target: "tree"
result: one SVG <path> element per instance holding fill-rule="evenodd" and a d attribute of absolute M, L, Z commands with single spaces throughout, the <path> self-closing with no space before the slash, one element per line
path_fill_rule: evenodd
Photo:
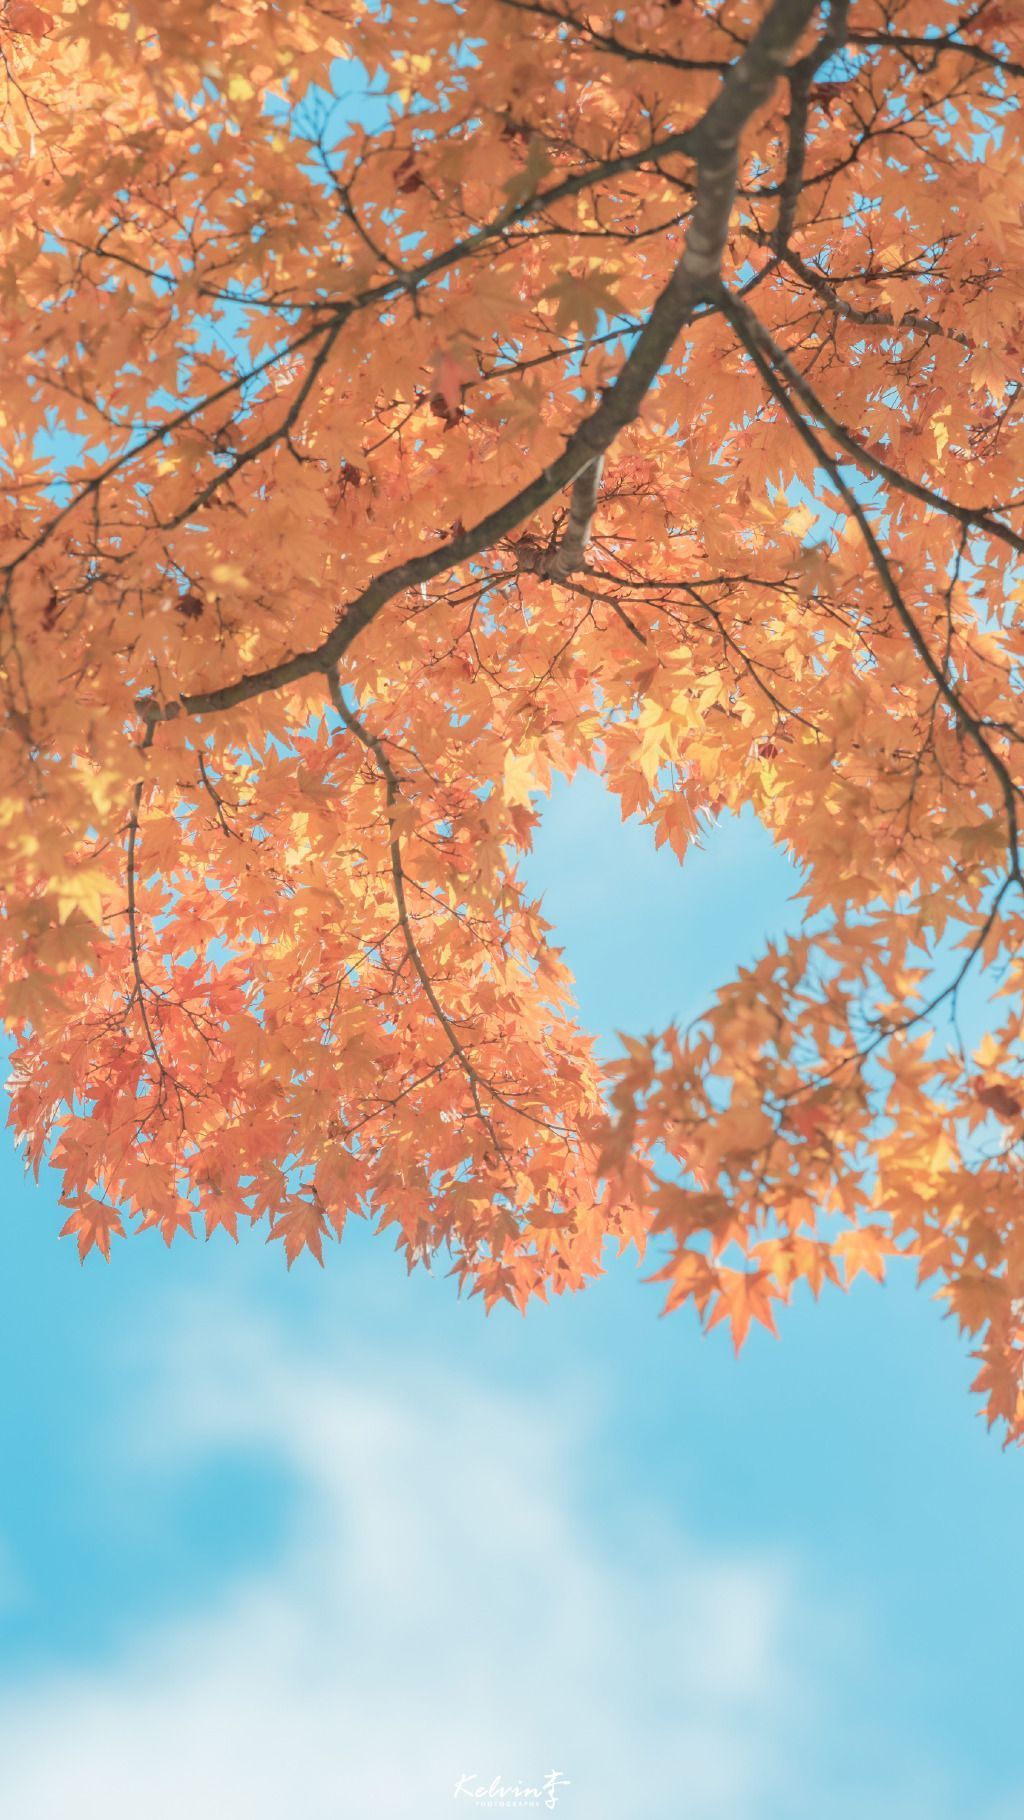
<path fill-rule="evenodd" d="M 82 1256 L 125 1232 L 266 1221 L 292 1261 L 360 1213 L 391 1229 L 410 1264 L 441 1252 L 487 1304 L 575 1288 L 597 1274 L 608 1242 L 655 1246 L 668 1297 L 742 1337 L 805 1279 L 814 1291 L 910 1253 L 976 1341 L 988 1417 L 1024 1434 L 1024 1286 L 1021 875 L 1024 456 L 1020 5 L 909 0 L 640 0 L 629 8 L 545 0 L 180 4 L 7 0 L 0 19 L 4 71 L 2 677 L 3 1013 L 15 1042 L 10 1119 L 34 1167 L 50 1155 Z M 804 870 L 804 924 L 718 995 L 694 1029 L 626 1039 L 624 1059 L 603 1072 L 574 1016 L 570 976 L 517 872 L 552 777 L 587 765 L 682 858 L 712 817 L 748 805 Z M 981 974 L 995 989 L 986 1035 L 968 1044 L 955 1013 Z"/>

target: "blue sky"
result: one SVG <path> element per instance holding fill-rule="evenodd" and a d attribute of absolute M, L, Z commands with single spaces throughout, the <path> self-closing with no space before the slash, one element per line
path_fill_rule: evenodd
<path fill-rule="evenodd" d="M 322 1272 L 306 1257 L 287 1275 L 279 1248 L 217 1238 L 167 1251 L 155 1233 L 117 1248 L 109 1267 L 59 1241 L 55 1181 L 27 1182 L 9 1144 L 2 1160 L 4 1277 L 0 1603 L 0 1811 L 19 1820 L 223 1820 L 349 1820 L 432 1820 L 484 1809 L 452 1795 L 460 1775 L 529 1783 L 558 1768 L 564 1820 L 848 1820 L 1019 1820 L 1024 1804 L 1019 1738 L 1019 1648 L 1024 1606 L 1017 1569 L 1024 1463 L 988 1436 L 970 1400 L 967 1353 L 931 1299 L 904 1280 L 785 1310 L 779 1342 L 757 1331 L 737 1362 L 720 1331 L 704 1339 L 688 1313 L 659 1320 L 659 1292 L 627 1258 L 588 1294 L 521 1317 L 456 1301 L 446 1280 L 406 1272 L 387 1241 L 356 1229 Z M 619 815 L 595 778 L 581 777 L 548 805 L 531 873 L 577 976 L 584 1015 L 593 1029 L 642 1031 L 696 1010 L 715 984 L 795 920 L 792 872 L 754 824 L 722 823 L 683 868 Z"/>

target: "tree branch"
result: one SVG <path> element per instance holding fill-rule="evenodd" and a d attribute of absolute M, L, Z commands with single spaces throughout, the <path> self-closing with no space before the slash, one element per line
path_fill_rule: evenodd
<path fill-rule="evenodd" d="M 773 240 L 776 254 L 782 254 L 794 229 L 799 198 L 803 188 L 806 159 L 806 137 L 813 82 L 818 69 L 840 50 L 846 37 L 850 0 L 831 0 L 828 24 L 815 46 L 789 72 L 790 102 L 786 167 L 778 198 L 778 214 Z"/>
<path fill-rule="evenodd" d="M 333 707 L 345 726 L 374 758 L 385 784 L 386 808 L 389 832 L 389 855 L 397 916 L 409 958 L 433 1014 L 444 1034 L 453 1056 L 467 1080 L 476 1113 L 500 1156 L 507 1161 L 503 1147 L 480 1096 L 481 1086 L 500 1100 L 503 1096 L 481 1077 L 467 1053 L 437 994 L 420 952 L 409 915 L 405 874 L 400 841 L 396 830 L 395 812 L 400 796 L 398 780 L 382 740 L 367 730 L 345 703 L 336 668 L 327 673 Z"/>
<path fill-rule="evenodd" d="M 726 75 L 717 96 L 698 123 L 685 133 L 685 147 L 697 161 L 695 200 L 682 255 L 615 380 L 591 414 L 571 434 L 562 453 L 531 482 L 469 530 L 382 573 L 348 606 L 322 644 L 220 688 L 183 696 L 179 702 L 160 703 L 150 698 L 139 704 L 141 713 L 154 722 L 184 712 L 197 716 L 221 712 L 307 676 L 328 675 L 358 637 L 392 599 L 489 550 L 592 466 L 626 425 L 634 419 L 680 333 L 701 305 L 716 300 L 721 287 L 719 275 L 737 183 L 740 139 L 751 116 L 769 100 L 791 52 L 813 15 L 816 0 L 775 0 L 753 39 Z"/>
<path fill-rule="evenodd" d="M 1024 537 L 985 510 L 959 504 L 924 483 L 916 481 L 866 447 L 839 422 L 754 313 L 731 293 L 729 307 L 722 303 L 723 312 L 733 318 L 740 312 L 749 330 L 770 356 L 772 364 L 836 443 L 861 466 L 895 488 L 963 526 L 972 526 L 1007 545 L 1019 555 L 1024 555 Z"/>
<path fill-rule="evenodd" d="M 630 45 L 570 13 L 540 4 L 538 0 L 501 0 L 501 4 L 512 10 L 533 15 L 549 23 L 570 27 L 585 38 L 587 47 L 634 62 L 648 63 L 686 72 L 720 72 L 728 66 L 721 60 L 707 59 L 692 59 L 665 51 L 648 49 L 640 46 Z"/>
<path fill-rule="evenodd" d="M 891 311 L 880 309 L 863 309 L 844 300 L 824 274 L 788 246 L 777 253 L 777 257 L 835 314 L 857 325 L 883 327 L 898 333 L 911 329 L 925 335 L 935 335 L 955 342 L 972 351 L 974 344 L 968 334 L 946 326 L 937 319 L 912 310 L 906 312 L 897 320 Z M 772 237 L 766 233 L 758 233 L 753 236 L 766 245 L 772 244 Z"/>
<path fill-rule="evenodd" d="M 1024 77 L 1024 65 L 978 44 L 966 43 L 950 35 L 939 37 L 888 32 L 853 31 L 849 35 L 849 42 L 872 48 L 892 48 L 909 58 L 909 53 L 914 50 L 926 51 L 934 55 L 943 52 L 958 52 L 997 72 L 1018 77 Z"/>
<path fill-rule="evenodd" d="M 801 438 L 830 479 L 860 531 L 883 589 L 930 678 L 957 722 L 976 747 L 996 781 L 1003 799 L 1007 823 L 1008 876 L 1024 889 L 1024 873 L 1021 869 L 1018 802 L 1021 793 L 1004 761 L 990 744 L 983 720 L 968 707 L 938 660 L 902 595 L 891 566 L 862 505 L 844 477 L 835 457 L 830 454 L 811 425 L 802 417 L 762 347 L 763 330 L 748 308 L 730 293 L 723 294 L 722 309 L 766 385 Z"/>
<path fill-rule="evenodd" d="M 573 483 L 568 520 L 563 536 L 554 548 L 546 550 L 525 539 L 515 545 L 518 568 L 552 580 L 563 581 L 581 566 L 591 535 L 603 468 L 603 457 L 599 456 L 585 468 Z"/>

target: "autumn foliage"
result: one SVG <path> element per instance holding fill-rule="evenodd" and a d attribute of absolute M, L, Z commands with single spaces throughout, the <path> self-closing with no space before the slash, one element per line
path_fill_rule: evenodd
<path fill-rule="evenodd" d="M 3 501 L 0 534 L 2 1010 L 15 1047 L 10 1119 L 34 1166 L 51 1157 L 82 1255 L 131 1230 L 192 1231 L 263 1221 L 291 1259 L 368 1216 L 415 1262 L 440 1255 L 489 1303 L 575 1288 L 600 1271 L 609 1242 L 641 1248 L 677 1303 L 742 1337 L 805 1281 L 815 1291 L 909 1254 L 975 1341 L 987 1414 L 1024 1434 L 1024 1059 L 1022 1055 L 1024 352 L 1024 5 L 902 0 L 638 0 L 628 7 L 562 0 L 68 1 L 62 8 L 9 0 L 0 12 Z M 627 1037 L 622 1060 L 603 1070 L 574 1016 L 571 979 L 519 872 L 552 777 L 587 767 L 682 860 L 715 816 L 749 807 L 804 872 L 802 927 L 717 995 L 693 1029 Z"/>

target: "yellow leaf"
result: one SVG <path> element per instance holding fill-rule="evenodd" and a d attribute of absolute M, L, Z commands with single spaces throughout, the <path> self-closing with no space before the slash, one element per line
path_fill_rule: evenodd
<path fill-rule="evenodd" d="M 942 412 L 938 413 L 932 418 L 931 427 L 935 442 L 937 459 L 941 460 L 949 440 L 949 430 L 947 420 L 950 416 L 951 408 L 947 406 Z"/>
<path fill-rule="evenodd" d="M 59 923 L 64 924 L 77 908 L 94 923 L 101 924 L 103 913 L 103 894 L 108 887 L 108 880 L 103 872 L 83 868 L 79 871 L 60 876 L 51 881 L 51 887 L 57 898 Z"/>
<path fill-rule="evenodd" d="M 508 805 L 520 804 L 526 807 L 531 807 L 530 790 L 538 788 L 535 770 L 536 750 L 532 752 L 506 752 L 504 763 L 503 797 Z"/>
<path fill-rule="evenodd" d="M 222 585 L 229 586 L 239 591 L 251 591 L 252 584 L 245 572 L 239 564 L 227 562 L 219 562 L 214 564 L 210 572 L 211 580 Z"/>

